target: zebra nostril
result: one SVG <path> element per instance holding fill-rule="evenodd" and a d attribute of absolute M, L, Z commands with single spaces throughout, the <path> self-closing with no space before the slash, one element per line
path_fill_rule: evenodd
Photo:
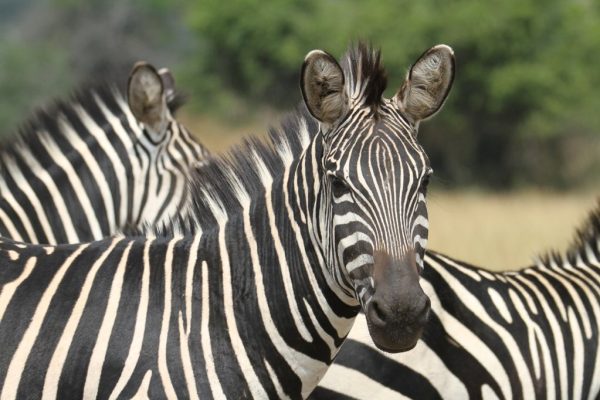
<path fill-rule="evenodd" d="M 424 324 L 428 322 L 431 306 L 431 302 L 429 298 L 429 297 L 424 295 L 422 301 L 421 299 L 420 305 L 417 309 L 416 316 L 417 314 L 416 321 L 417 323 L 425 325 Z"/>
<path fill-rule="evenodd" d="M 386 325 L 387 317 L 386 319 L 385 313 L 377 300 L 373 300 L 370 306 L 369 312 L 369 316 L 371 320 L 371 322 L 378 326 L 382 327 Z"/>

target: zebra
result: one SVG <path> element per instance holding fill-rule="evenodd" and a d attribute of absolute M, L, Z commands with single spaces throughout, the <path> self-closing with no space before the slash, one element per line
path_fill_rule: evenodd
<path fill-rule="evenodd" d="M 192 173 L 190 177 L 192 198 L 188 216 L 145 236 L 119 236 L 85 244 L 28 245 L 4 239 L 0 247 L 0 399 L 30 398 L 224 398 L 305 398 L 312 392 L 348 333 L 360 308 L 368 317 L 370 334 L 377 346 L 392 352 L 413 348 L 429 315 L 429 302 L 419 285 L 419 271 L 427 233 L 425 187 L 431 170 L 425 154 L 416 140 L 416 126 L 441 108 L 454 78 L 454 57 L 451 48 L 440 44 L 426 51 L 412 67 L 401 89 L 391 100 L 382 97 L 386 79 L 379 52 L 362 43 L 351 47 L 340 63 L 323 50 L 308 52 L 301 71 L 301 87 L 305 105 L 286 119 L 280 129 L 271 130 L 268 141 L 250 140 Z"/>
<path fill-rule="evenodd" d="M 99 239 L 111 235 L 121 229 L 163 222 L 179 212 L 188 200 L 187 177 L 190 167 L 206 158 L 209 154 L 172 115 L 168 105 L 174 107 L 178 102 L 172 77 L 166 69 L 158 71 L 148 63 L 140 62 L 135 65 L 130 76 L 126 95 L 117 89 L 114 84 L 103 83 L 83 88 L 68 101 L 59 102 L 51 109 L 39 112 L 21 129 L 18 137 L 9 139 L 0 150 L 0 235 L 20 241 L 45 244 L 74 243 Z"/>
<path fill-rule="evenodd" d="M 421 284 L 432 301 L 432 314 L 421 341 L 411 352 L 395 355 L 385 354 L 373 347 L 368 339 L 364 318 L 359 318 L 334 363 L 311 397 L 315 399 L 381 398 L 390 399 L 438 399 L 495 398 L 598 399 L 600 392 L 600 200 L 578 234 L 576 240 L 563 257 L 557 253 L 539 257 L 536 264 L 515 272 L 494 273 L 434 252 L 427 252 Z"/>

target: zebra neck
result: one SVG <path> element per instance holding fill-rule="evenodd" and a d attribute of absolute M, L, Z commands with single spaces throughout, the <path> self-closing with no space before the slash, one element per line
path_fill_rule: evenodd
<path fill-rule="evenodd" d="M 292 168 L 288 178 L 285 174 L 283 185 L 286 194 L 285 198 L 290 199 L 292 207 L 296 210 L 296 219 L 305 227 L 304 231 L 305 241 L 314 248 L 319 273 L 323 276 L 329 288 L 342 302 L 350 307 L 357 307 L 358 303 L 350 287 L 346 284 L 340 273 L 341 269 L 336 258 L 333 254 L 331 247 L 330 207 L 321 188 L 322 171 L 319 165 L 323 150 L 322 135 L 318 134 L 300 157 L 296 167 Z"/>
<path fill-rule="evenodd" d="M 333 358 L 350 329 L 358 310 L 354 304 L 350 305 L 339 295 L 339 289 L 331 279 L 322 244 L 327 238 L 320 223 L 320 190 L 319 167 L 320 141 L 305 129 L 299 129 L 301 138 L 297 144 L 279 140 L 274 147 L 262 147 L 250 144 L 239 158 L 240 150 L 227 161 L 219 160 L 197 171 L 194 193 L 202 194 L 193 199 L 193 215 L 195 222 L 203 230 L 199 256 L 206 258 L 206 268 L 200 260 L 195 268 L 205 268 L 210 280 L 210 291 L 217 298 L 199 301 L 201 305 L 207 302 L 225 311 L 214 311 L 225 333 L 232 340 L 221 339 L 217 334 L 211 340 L 218 341 L 223 345 L 212 345 L 243 359 L 239 374 L 246 376 L 249 389 L 257 387 L 249 382 L 259 380 L 265 386 L 284 388 L 286 393 L 307 395 L 313 389 Z M 266 397 L 258 389 L 252 396 L 260 398 Z M 247 158 L 251 155 L 249 163 L 236 163 Z M 237 351 L 245 348 L 245 355 Z"/>
<path fill-rule="evenodd" d="M 4 172 L 0 185 L 1 191 L 12 194 L 3 200 L 2 208 L 16 208 L 19 221 L 25 227 L 23 232 L 1 232 L 15 239 L 36 243 L 78 242 L 106 236 L 115 232 L 117 227 L 122 227 L 129 214 L 128 205 L 133 195 L 133 178 L 140 170 L 135 147 L 136 139 L 141 131 L 123 96 L 108 86 L 97 92 L 89 91 L 45 114 L 41 114 L 32 119 L 31 126 L 22 131 L 15 145 L 6 146 L 0 154 L 0 163 Z M 29 218 L 37 218 L 42 229 L 30 227 Z M 77 220 L 76 214 L 86 215 L 86 223 Z M 53 228 L 57 226 L 64 226 L 64 231 Z"/>
<path fill-rule="evenodd" d="M 33 118 L 30 126 L 23 130 L 14 144 L 7 144 L 0 152 L 0 168 L 3 172 L 0 189 L 3 194 L 0 208 L 7 216 L 0 217 L 0 233 L 13 239 L 36 243 L 75 243 L 105 237 L 132 225 L 136 227 L 142 222 L 156 224 L 175 214 L 188 198 L 186 184 L 189 166 L 206 154 L 174 120 L 161 144 L 157 144 L 150 141 L 131 112 L 123 95 L 108 87 L 96 92 L 92 90 Z"/>
<path fill-rule="evenodd" d="M 567 259 L 548 260 L 526 268 L 516 271 L 498 273 L 476 267 L 433 252 L 428 252 L 425 259 L 426 265 L 422 276 L 430 287 L 429 292 L 441 300 L 439 309 L 433 306 L 435 313 L 441 316 L 448 314 L 466 320 L 472 315 L 472 310 L 465 310 L 462 305 L 470 302 L 463 296 L 468 296 L 474 304 L 480 301 L 488 311 L 495 309 L 498 313 L 491 318 L 511 320 L 510 311 L 515 305 L 515 301 L 521 301 L 524 308 L 519 311 L 526 311 L 532 315 L 537 315 L 541 304 L 548 299 L 553 314 L 565 315 L 568 307 L 581 308 L 580 300 L 584 299 L 600 311 L 600 259 L 590 251 L 585 259 L 579 257 L 571 261 Z"/>
<path fill-rule="evenodd" d="M 229 339 L 218 338 L 216 332 L 210 339 L 224 344 L 212 347 L 229 348 L 244 364 L 239 368 L 255 397 L 266 397 L 251 381 L 260 381 L 263 387 L 281 388 L 293 398 L 301 394 L 304 398 L 314 389 L 347 335 L 358 311 L 341 301 L 328 282 L 320 248 L 310 233 L 311 216 L 304 214 L 311 210 L 299 208 L 297 198 L 305 195 L 310 199 L 313 194 L 290 191 L 295 180 L 302 175 L 302 163 L 291 163 L 282 176 L 265 185 L 263 195 L 251 199 L 241 194 L 237 196 L 241 208 L 235 212 L 213 209 L 218 228 L 204 231 L 200 249 L 218 248 L 218 254 L 206 255 L 206 267 L 203 262 L 196 263 L 196 268 L 203 268 L 210 278 L 214 268 L 221 269 L 222 275 L 214 274 L 209 287 L 222 287 L 223 299 L 202 298 L 200 306 L 209 302 L 212 306 L 222 302 L 223 311 L 215 314 L 225 317 L 222 323 Z M 304 188 L 313 188 L 310 180 Z"/>
<path fill-rule="evenodd" d="M 142 222 L 152 226 L 159 226 L 169 222 L 174 215 L 187 213 L 190 197 L 188 183 L 190 172 L 190 167 L 194 166 L 207 156 L 208 152 L 194 141 L 183 127 L 173 122 L 161 141 L 157 143 L 153 142 L 146 137 L 144 132 L 140 132 L 134 145 L 134 152 L 140 155 L 137 160 L 132 160 L 138 162 L 139 173 L 133 175 L 133 213 L 128 220 L 139 226 Z"/>

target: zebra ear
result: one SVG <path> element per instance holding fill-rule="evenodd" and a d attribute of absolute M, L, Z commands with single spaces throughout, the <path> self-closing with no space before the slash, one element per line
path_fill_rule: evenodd
<path fill-rule="evenodd" d="M 344 91 L 344 75 L 342 69 L 333 56 L 321 50 L 313 50 L 307 54 L 301 72 L 301 88 L 304 100 L 309 111 L 319 121 L 330 124 L 334 122 L 341 117 L 346 108 L 347 104 L 346 97 Z"/>
<path fill-rule="evenodd" d="M 134 66 L 130 75 L 128 83 L 128 103 L 133 114 L 137 119 L 155 132 L 161 132 L 166 128 L 168 113 L 167 103 L 165 93 L 165 86 L 162 78 L 158 71 L 151 65 L 145 62 L 138 62 Z"/>
<path fill-rule="evenodd" d="M 401 111 L 414 123 L 432 116 L 441 108 L 449 92 L 453 82 L 455 69 L 454 51 L 447 45 L 438 45 L 431 48 L 421 55 L 411 68 L 403 85 L 394 98 Z"/>

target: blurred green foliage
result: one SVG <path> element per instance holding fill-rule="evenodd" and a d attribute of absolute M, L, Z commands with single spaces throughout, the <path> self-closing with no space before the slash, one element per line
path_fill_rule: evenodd
<path fill-rule="evenodd" d="M 188 2 L 187 20 L 199 40 L 187 78 L 195 93 L 201 93 L 206 105 L 235 112 L 241 98 L 257 102 L 289 106 L 299 101 L 298 71 L 304 55 L 313 48 L 321 48 L 340 56 L 351 40 L 365 39 L 380 47 L 390 76 L 389 95 L 397 90 L 411 61 L 432 44 L 445 43 L 453 46 L 457 59 L 457 75 L 451 96 L 444 110 L 431 121 L 423 124 L 421 136 L 443 180 L 449 184 L 482 184 L 495 187 L 506 187 L 529 183 L 562 187 L 600 180 L 600 111 L 600 3 L 594 1 L 516 0 L 482 2 L 478 0 L 443 1 L 341 0 L 278 0 L 266 2 L 259 0 L 206 0 L 201 3 Z M 578 165 L 564 168 L 565 162 Z"/>
<path fill-rule="evenodd" d="M 122 85 L 135 60 L 148 60 L 160 67 L 164 66 L 175 67 L 180 63 L 178 56 L 187 52 L 188 30 L 183 26 L 179 13 L 172 13 L 167 0 L 138 0 L 132 1 L 106 0 L 5 0 L 0 3 L 0 95 L 0 125 L 4 136 L 11 134 L 23 119 L 35 109 L 47 105 L 53 98 L 66 96 L 82 82 L 116 78 Z"/>
<path fill-rule="evenodd" d="M 21 115 L 22 111 L 31 107 L 41 106 L 40 93 L 57 96 L 64 94 L 70 80 L 65 54 L 59 51 L 52 50 L 45 46 L 37 46 L 33 48 L 24 48 L 15 43 L 6 42 L 0 44 L 0 59 L 2 63 L 0 70 L 0 91 L 2 95 L 0 101 L 0 121 L 4 122 L 3 126 L 12 125 Z M 38 57 L 44 59 L 43 63 L 38 62 Z"/>
<path fill-rule="evenodd" d="M 432 44 L 443 43 L 453 46 L 458 61 L 455 85 L 443 112 L 422 125 L 420 135 L 440 179 L 449 186 L 474 185 L 503 188 L 534 184 L 562 188 L 596 184 L 600 181 L 600 61 L 600 3 L 592 0 L 511 0 L 483 2 L 479 0 L 432 0 L 410 1 L 374 0 L 202 0 L 160 0 L 123 2 L 116 0 L 48 0 L 53 7 L 43 15 L 47 25 L 31 40 L 18 39 L 0 47 L 0 87 L 5 98 L 0 100 L 0 123 L 6 124 L 35 88 L 52 91 L 81 78 L 113 65 L 125 65 L 140 58 L 177 70 L 178 85 L 190 93 L 197 112 L 209 112 L 230 119 L 253 112 L 258 104 L 285 110 L 301 101 L 297 78 L 305 53 L 318 47 L 340 57 L 350 42 L 364 38 L 381 48 L 390 79 L 387 95 L 391 97 L 400 85 L 411 62 Z M 17 2 L 11 0 L 13 14 Z"/>

